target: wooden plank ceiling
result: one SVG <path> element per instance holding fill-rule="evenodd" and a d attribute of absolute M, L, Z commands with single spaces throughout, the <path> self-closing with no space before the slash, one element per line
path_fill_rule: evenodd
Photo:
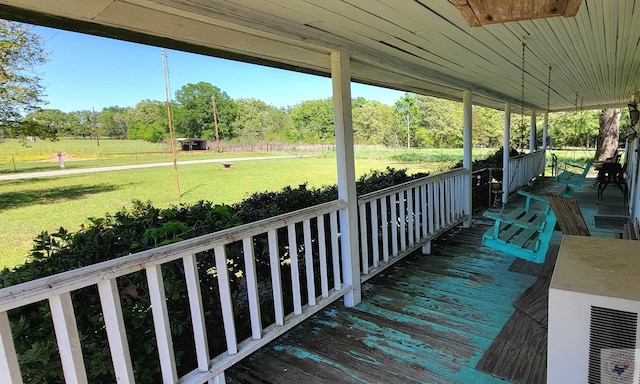
<path fill-rule="evenodd" d="M 520 112 L 522 65 L 522 41 L 526 41 L 525 58 L 525 112 L 547 110 L 547 82 L 551 65 L 551 84 L 549 111 L 571 110 L 581 106 L 585 109 L 625 105 L 640 86 L 640 18 L 634 14 L 640 6 L 635 0 L 583 0 L 575 17 L 541 18 L 471 27 L 456 7 L 457 0 L 190 0 L 0 0 L 0 17 L 60 28 L 323 75 L 329 75 L 330 65 L 328 53 L 336 49 L 348 49 L 352 63 L 352 79 L 358 82 L 460 100 L 463 88 L 474 91 L 474 103 L 501 109 L 506 101 L 512 102 L 513 111 Z"/>

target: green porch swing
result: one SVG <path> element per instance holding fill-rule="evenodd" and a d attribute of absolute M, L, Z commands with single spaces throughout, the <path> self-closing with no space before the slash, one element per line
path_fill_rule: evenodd
<path fill-rule="evenodd" d="M 525 207 L 517 209 L 507 214 L 487 212 L 483 216 L 496 220 L 494 226 L 484 233 L 482 242 L 484 246 L 521 258 L 527 261 L 540 264 L 544 262 L 549 245 L 556 223 L 556 217 L 546 198 L 538 196 L 522 191 L 517 192 L 526 197 Z M 522 98 L 521 103 L 523 120 L 524 118 L 524 86 L 526 41 L 523 37 L 522 44 Z M 532 210 L 532 202 L 542 203 L 543 210 Z M 550 66 L 549 71 L 548 100 L 549 104 L 551 68 Z"/>

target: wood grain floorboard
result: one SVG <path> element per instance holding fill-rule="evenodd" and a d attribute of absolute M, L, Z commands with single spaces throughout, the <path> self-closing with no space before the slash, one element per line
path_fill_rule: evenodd
<path fill-rule="evenodd" d="M 367 323 L 362 319 L 346 322 L 344 326 L 332 327 L 323 327 L 321 336 L 312 343 L 301 334 L 293 335 L 285 341 L 314 354 L 333 361 L 345 367 L 350 374 L 365 382 L 379 382 L 388 383 L 395 382 L 418 383 L 430 380 L 441 383 L 451 383 L 437 374 L 443 369 L 434 363 L 434 359 L 426 360 L 421 359 L 417 353 L 414 357 L 412 352 L 418 352 L 421 345 L 420 341 L 411 339 L 409 335 L 388 332 L 371 326 L 365 327 Z M 402 343 L 397 342 L 402 339 Z"/>
<path fill-rule="evenodd" d="M 530 262 L 520 258 L 516 258 L 513 262 L 508 269 L 509 271 L 538 276 L 542 273 L 543 269 L 543 265 L 541 264 Z"/>
<path fill-rule="evenodd" d="M 377 291 L 375 297 L 369 300 L 370 304 L 379 307 L 392 309 L 430 322 L 439 322 L 445 326 L 462 329 L 466 328 L 474 334 L 489 335 L 498 333 L 501 326 L 500 321 L 505 316 L 478 315 L 477 312 L 468 306 L 460 305 L 452 305 L 446 302 L 436 300 L 428 296 L 412 295 L 387 288 L 383 290 Z"/>
<path fill-rule="evenodd" d="M 546 354 L 546 330 L 530 317 L 520 311 L 515 311 L 512 316 L 479 362 L 476 368 L 480 370 L 502 378 L 508 380 L 520 383 L 529 383 L 530 378 L 540 374 L 534 371 L 540 367 L 535 363 L 540 354 Z"/>

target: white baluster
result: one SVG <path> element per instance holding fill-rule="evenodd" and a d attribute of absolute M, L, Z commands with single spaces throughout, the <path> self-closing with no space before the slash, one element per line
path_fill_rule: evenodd
<path fill-rule="evenodd" d="M 68 383 L 77 383 L 79 384 L 88 382 L 80 342 L 71 295 L 67 292 L 62 294 L 49 297 L 49 303 L 54 327 L 65 380 Z"/>
<path fill-rule="evenodd" d="M 13 340 L 10 324 L 8 317 L 7 312 L 0 312 L 0 382 L 10 384 L 22 384 L 23 382 Z"/>
<path fill-rule="evenodd" d="M 245 268 L 245 278 L 247 286 L 247 291 L 251 322 L 252 333 L 252 337 L 254 340 L 258 340 L 262 338 L 262 327 L 260 306 L 259 299 L 257 279 L 255 260 L 254 254 L 253 241 L 252 237 L 243 238 L 243 248 Z"/>
<path fill-rule="evenodd" d="M 171 329 L 168 316 L 168 312 L 162 274 L 161 269 L 161 265 L 155 265 L 146 268 L 146 272 L 152 309 L 153 319 L 162 375 L 164 383 L 177 383 L 177 373 L 171 333 Z"/>
<path fill-rule="evenodd" d="M 202 301 L 200 283 L 198 272 L 196 254 L 183 256 L 183 264 L 185 272 L 185 277 L 190 307 L 191 318 L 193 327 L 194 337 L 198 367 L 201 372 L 206 372 L 209 368 L 209 353 Z"/>
<path fill-rule="evenodd" d="M 222 244 L 214 248 L 217 276 L 224 327 L 227 346 L 227 352 L 230 356 L 236 354 L 238 350 L 235 326 L 233 311 L 233 307 L 231 299 L 231 293 L 228 272 L 225 248 Z"/>

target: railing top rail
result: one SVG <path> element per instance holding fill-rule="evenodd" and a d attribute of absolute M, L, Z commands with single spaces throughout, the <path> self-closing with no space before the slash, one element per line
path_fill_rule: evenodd
<path fill-rule="evenodd" d="M 490 171 L 494 171 L 498 170 L 502 171 L 502 168 L 500 167 L 485 167 L 487 168 L 477 169 L 479 170 L 475 170 L 471 173 L 473 174 Z"/>
<path fill-rule="evenodd" d="M 509 157 L 509 160 L 516 160 L 518 159 L 527 157 L 532 156 L 543 153 L 546 151 L 544 150 L 539 150 L 529 153 L 511 157 Z"/>
<path fill-rule="evenodd" d="M 407 188 L 426 183 L 427 182 L 432 182 L 448 178 L 454 176 L 464 174 L 470 172 L 464 168 L 457 168 L 445 172 L 410 181 L 394 186 L 383 189 L 363 195 L 358 198 L 358 206 L 374 200 L 382 196 L 385 196 L 393 192 L 403 190 Z"/>
<path fill-rule="evenodd" d="M 0 289 L 0 312 L 6 311 L 46 299 L 52 296 L 86 287 L 105 280 L 111 279 L 138 271 L 150 266 L 167 263 L 185 256 L 211 249 L 217 246 L 231 243 L 247 237 L 256 235 L 294 223 L 345 208 L 347 203 L 342 200 L 334 201 L 235 227 L 160 247 L 102 262 L 31 281 Z"/>

